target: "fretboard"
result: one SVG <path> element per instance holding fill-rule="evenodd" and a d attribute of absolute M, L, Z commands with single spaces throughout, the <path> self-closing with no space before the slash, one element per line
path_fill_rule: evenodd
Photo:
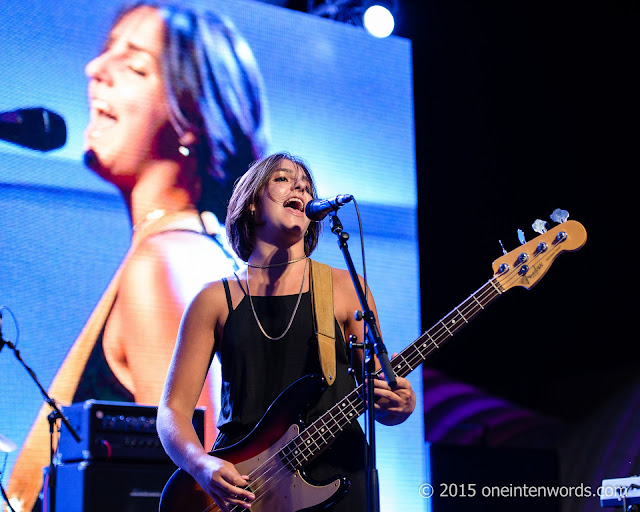
<path fill-rule="evenodd" d="M 429 355 L 451 338 L 498 297 L 504 292 L 495 279 L 491 279 L 395 357 L 390 362 L 396 376 L 405 377 L 426 360 Z M 279 455 L 287 467 L 293 471 L 300 468 L 312 460 L 331 444 L 339 436 L 346 426 L 354 421 L 364 412 L 363 384 L 353 390 L 280 450 Z"/>

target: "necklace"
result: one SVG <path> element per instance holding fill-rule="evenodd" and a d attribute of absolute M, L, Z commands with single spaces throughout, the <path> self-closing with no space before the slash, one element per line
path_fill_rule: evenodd
<path fill-rule="evenodd" d="M 193 209 L 192 205 L 178 210 L 174 210 L 156 209 L 149 212 L 145 214 L 143 218 L 137 222 L 132 226 L 132 231 L 136 232 L 142 229 L 143 227 L 152 222 L 160 219 L 166 216 L 180 213 L 188 211 Z"/>
<path fill-rule="evenodd" d="M 246 280 L 247 288 L 247 292 L 254 317 L 260 330 L 265 337 L 273 341 L 281 340 L 288 332 L 292 324 L 300 303 L 303 291 L 308 264 L 309 260 L 307 258 L 304 271 L 301 285 L 296 304 L 288 324 L 284 331 L 280 336 L 276 337 L 269 336 L 265 331 L 256 313 L 249 287 L 249 273 L 247 268 L 247 275 Z M 296 261 L 299 261 L 303 258 L 301 258 Z"/>
<path fill-rule="evenodd" d="M 263 269 L 279 267 L 284 266 L 295 263 L 304 259 L 308 257 L 309 256 L 305 255 L 304 256 L 291 260 L 283 262 L 264 265 L 252 264 L 247 262 L 247 266 L 253 268 Z"/>
<path fill-rule="evenodd" d="M 166 215 L 167 211 L 163 209 L 156 209 L 150 212 L 149 212 L 139 221 L 134 224 L 132 228 L 133 232 L 137 231 L 150 221 L 160 219 Z"/>

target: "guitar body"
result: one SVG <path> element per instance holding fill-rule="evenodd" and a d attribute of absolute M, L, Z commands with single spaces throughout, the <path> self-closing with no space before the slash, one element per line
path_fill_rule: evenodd
<path fill-rule="evenodd" d="M 239 443 L 210 453 L 236 465 L 240 473 L 251 475 L 249 489 L 257 496 L 250 509 L 259 512 L 296 512 L 310 508 L 324 508 L 337 500 L 348 490 L 350 483 L 345 477 L 336 477 L 330 481 L 319 484 L 305 479 L 302 468 L 327 448 L 363 412 L 362 385 L 349 393 L 301 432 L 300 412 L 319 397 L 323 387 L 321 376 L 312 375 L 301 378 L 286 389 L 269 408 L 254 430 Z M 391 360 L 392 370 L 397 376 L 404 377 L 425 361 L 430 354 L 453 336 L 502 294 L 513 287 L 531 288 L 544 276 L 559 254 L 579 250 L 586 242 L 586 229 L 577 221 L 566 221 L 501 257 L 493 263 L 494 276 L 485 284 Z M 185 471 L 177 470 L 163 489 L 159 512 L 207 512 L 220 510 L 213 501 Z M 556 210 L 564 215 L 565 220 L 569 212 Z"/>
<path fill-rule="evenodd" d="M 316 375 L 304 376 L 292 384 L 279 395 L 250 434 L 234 445 L 214 451 L 209 454 L 233 463 L 241 474 L 252 474 L 258 467 L 264 472 L 266 467 L 270 477 L 264 481 L 250 482 L 249 488 L 257 497 L 250 509 L 259 512 L 294 512 L 313 507 L 324 508 L 343 496 L 348 490 L 350 484 L 345 476 L 337 476 L 329 482 L 319 483 L 310 481 L 301 470 L 291 470 L 278 455 L 279 451 L 301 432 L 301 413 L 322 391 L 323 379 Z M 189 512 L 220 511 L 213 500 L 185 470 L 178 469 L 163 488 L 159 512 Z"/>

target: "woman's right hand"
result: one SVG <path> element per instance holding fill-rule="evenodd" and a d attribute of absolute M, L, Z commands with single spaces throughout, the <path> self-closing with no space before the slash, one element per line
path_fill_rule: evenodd
<path fill-rule="evenodd" d="M 244 488 L 249 484 L 249 475 L 240 475 L 233 464 L 215 456 L 206 455 L 202 457 L 197 466 L 198 468 L 194 477 L 203 490 L 211 496 L 222 512 L 230 512 L 230 505 L 239 505 L 247 509 L 251 507 L 251 502 L 255 499 L 255 495 Z"/>

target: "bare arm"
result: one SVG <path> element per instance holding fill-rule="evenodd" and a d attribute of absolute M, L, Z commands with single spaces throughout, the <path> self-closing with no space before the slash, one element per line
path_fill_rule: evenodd
<path fill-rule="evenodd" d="M 221 459 L 209 455 L 199 441 L 192 424 L 192 416 L 208 370 L 208 361 L 214 347 L 214 332 L 220 332 L 225 320 L 219 316 L 219 312 L 226 311 L 226 301 L 221 283 L 217 282 L 205 287 L 188 307 L 182 320 L 174 353 L 161 399 L 158 412 L 158 432 L 165 449 L 174 462 L 190 474 L 207 493 L 211 495 L 221 509 L 227 511 L 227 504 L 239 504 L 248 508 L 249 504 L 244 501 L 256 498 L 250 493 L 242 488 L 248 484 L 247 475 L 240 475 L 232 464 Z"/>
<path fill-rule="evenodd" d="M 404 422 L 414 410 L 416 405 L 416 397 L 409 381 L 401 377 L 396 377 L 397 383 L 393 390 L 383 378 L 377 379 L 374 383 L 377 400 L 375 405 L 377 422 L 387 425 L 394 425 Z M 349 273 L 342 270 L 334 269 L 333 273 L 334 283 L 334 308 L 338 321 L 344 328 L 345 341 L 352 334 L 357 336 L 358 340 L 362 343 L 363 329 L 363 321 L 355 321 L 354 312 L 362 309 L 359 300 Z M 377 310 L 373 296 L 368 289 L 367 302 L 378 322 L 378 329 L 380 330 Z M 361 368 L 363 351 L 358 349 L 356 362 Z M 376 370 L 381 367 L 376 357 Z M 359 276 L 361 284 L 364 290 L 364 280 Z"/>
<path fill-rule="evenodd" d="M 188 233 L 164 233 L 146 239 L 130 257 L 123 271 L 117 298 L 105 330 L 104 343 L 105 353 L 110 366 L 118 378 L 134 395 L 136 402 L 155 405 L 159 402 L 174 348 L 182 315 L 187 305 L 207 281 L 213 281 L 221 270 L 212 267 L 211 262 L 216 256 L 215 249 L 206 238 Z M 206 445 L 210 446 L 215 436 L 215 418 L 217 414 L 212 387 L 207 384 L 198 404 L 206 407 Z"/>

